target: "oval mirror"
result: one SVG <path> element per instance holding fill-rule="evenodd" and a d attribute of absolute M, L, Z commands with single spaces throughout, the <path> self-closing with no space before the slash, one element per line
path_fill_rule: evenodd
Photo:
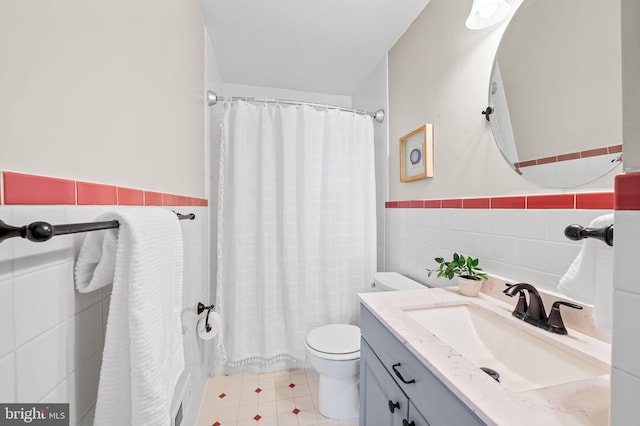
<path fill-rule="evenodd" d="M 620 0 L 524 0 L 514 15 L 503 36 L 494 61 L 489 90 L 490 121 L 495 140 L 503 156 L 515 171 L 527 179 L 542 186 L 564 188 L 585 184 L 602 176 L 621 163 L 622 153 L 622 124 Z"/>

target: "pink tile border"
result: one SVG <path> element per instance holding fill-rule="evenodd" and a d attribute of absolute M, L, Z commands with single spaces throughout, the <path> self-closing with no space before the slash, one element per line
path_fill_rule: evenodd
<path fill-rule="evenodd" d="M 1 171 L 0 175 L 2 182 L 0 186 L 0 204 L 9 205 L 101 205 L 164 206 L 208 206 L 208 200 L 206 199 L 173 194 L 166 194 L 138 189 L 63 179 L 5 171 Z"/>
<path fill-rule="evenodd" d="M 135 189 L 118 187 L 117 189 L 118 201 L 118 205 L 130 205 L 139 206 L 144 205 L 144 191 Z"/>
<path fill-rule="evenodd" d="M 429 200 L 389 201 L 385 203 L 385 208 L 424 208 L 428 209 L 449 208 L 478 209 L 595 209 L 608 210 L 614 208 L 614 192 L 594 192 L 592 193 L 550 194 L 539 194 L 497 197 L 483 197 Z M 636 182 L 636 186 L 640 188 L 640 178 Z M 638 201 L 638 208 L 640 211 L 640 201 Z M 638 189 L 638 194 L 640 197 L 640 189 Z"/>
<path fill-rule="evenodd" d="M 560 155 L 523 161 L 513 164 L 516 169 L 537 165 L 547 164 L 551 163 L 591 157 L 605 155 L 622 152 L 622 145 L 615 145 L 611 146 L 598 148 L 577 152 L 568 153 Z"/>
<path fill-rule="evenodd" d="M 9 205 L 76 205 L 76 182 L 69 180 L 17 173 L 9 172 L 2 172 L 3 182 L 2 188 L 3 192 L 3 204 Z"/>
<path fill-rule="evenodd" d="M 83 182 L 76 182 L 77 192 L 77 205 L 118 205 L 117 191 L 117 187 L 108 185 Z"/>
<path fill-rule="evenodd" d="M 633 172 L 631 173 L 626 173 L 615 176 L 615 210 L 640 210 L 640 172 Z"/>

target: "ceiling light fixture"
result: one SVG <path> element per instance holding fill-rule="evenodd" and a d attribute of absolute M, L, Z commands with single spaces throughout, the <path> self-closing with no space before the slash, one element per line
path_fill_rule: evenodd
<path fill-rule="evenodd" d="M 475 30 L 489 27 L 499 22 L 505 18 L 510 11 L 511 7 L 505 0 L 474 0 L 470 14 L 465 23 L 467 28 Z"/>

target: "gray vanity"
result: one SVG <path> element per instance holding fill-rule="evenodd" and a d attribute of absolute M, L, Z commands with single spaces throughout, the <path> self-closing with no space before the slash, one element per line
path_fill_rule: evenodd
<path fill-rule="evenodd" d="M 485 424 L 471 411 L 420 361 L 387 329 L 363 306 L 361 312 L 361 328 L 362 332 L 361 353 L 361 401 L 360 424 L 381 426 L 392 425 L 439 426 L 455 425 L 460 426 Z"/>

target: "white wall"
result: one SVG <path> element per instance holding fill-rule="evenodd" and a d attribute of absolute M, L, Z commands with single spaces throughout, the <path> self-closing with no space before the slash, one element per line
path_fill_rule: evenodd
<path fill-rule="evenodd" d="M 0 244 L 0 378 L 0 401 L 7 403 L 70 403 L 70 424 L 91 425 L 93 420 L 111 290 L 107 287 L 84 295 L 75 291 L 73 273 L 75 257 L 86 234 L 56 237 L 45 243 L 35 243 L 20 239 L 8 240 Z M 192 383 L 204 382 L 206 375 L 206 352 L 202 341 L 195 338 L 196 308 L 197 302 L 206 299 L 208 293 L 207 264 L 201 260 L 207 257 L 207 207 L 184 207 L 179 210 L 196 213 L 195 221 L 181 221 L 184 244 L 183 334 L 186 369 L 185 376 L 191 374 Z M 0 206 L 0 219 L 11 224 L 25 224 L 40 220 L 55 223 L 89 222 L 112 207 L 106 206 Z M 184 419 L 194 423 L 199 408 L 200 394 L 190 399 L 189 383 L 184 384 Z"/>
<path fill-rule="evenodd" d="M 232 84 L 226 83 L 224 86 L 224 94 L 228 97 L 249 97 L 273 99 L 281 99 L 305 102 L 317 103 L 348 107 L 352 107 L 352 100 L 351 96 L 340 95 L 312 92 L 299 91 L 295 90 L 257 86 L 238 84 Z"/>
<path fill-rule="evenodd" d="M 203 132 L 203 83 L 204 59 L 203 28 L 196 1 L 155 0 L 91 2 L 76 0 L 62 0 L 54 2 L 27 2 L 19 0 L 0 1 L 0 94 L 0 138 L 2 149 L 0 169 L 201 197 L 205 195 Z"/>
<path fill-rule="evenodd" d="M 401 200 L 477 196 L 564 192 L 560 190 L 551 191 L 522 179 L 505 162 L 495 145 L 489 125 L 480 112 L 486 108 L 489 77 L 495 53 L 507 22 L 485 30 L 474 31 L 466 29 L 464 22 L 471 8 L 472 0 L 457 1 L 432 0 L 389 52 L 389 200 Z M 434 178 L 404 183 L 399 180 L 398 138 L 426 123 L 434 124 Z M 613 186 L 613 173 L 608 176 L 578 189 L 596 188 L 612 190 Z M 517 5 L 520 1 L 510 2 Z"/>
<path fill-rule="evenodd" d="M 380 271 L 384 270 L 384 258 L 385 252 L 384 248 L 385 204 L 388 194 L 387 170 L 388 166 L 388 118 L 381 123 L 374 121 L 375 167 L 376 187 L 377 244 L 377 251 L 378 257 L 377 264 Z M 383 109 L 386 113 L 388 109 L 387 80 L 387 60 L 386 55 L 364 81 L 360 87 L 353 95 L 353 108 L 362 109 L 372 112 Z"/>

